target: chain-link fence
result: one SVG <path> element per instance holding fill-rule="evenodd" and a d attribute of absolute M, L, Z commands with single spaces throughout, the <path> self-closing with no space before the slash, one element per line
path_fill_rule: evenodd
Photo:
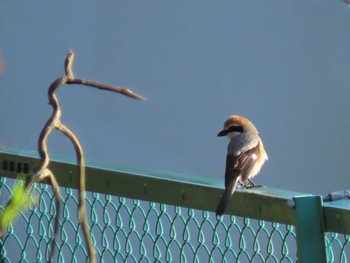
<path fill-rule="evenodd" d="M 93 241 L 97 251 L 97 262 L 298 262 L 297 244 L 304 246 L 309 244 L 301 244 L 294 225 L 298 226 L 293 212 L 295 208 L 292 203 L 287 203 L 288 198 L 281 198 L 281 192 L 272 191 L 269 202 L 264 201 L 257 206 L 250 197 L 252 193 L 237 193 L 245 199 L 243 206 L 250 210 L 251 216 L 243 216 L 238 205 L 238 216 L 224 216 L 216 219 L 213 205 L 217 200 L 202 203 L 198 199 L 185 202 L 188 197 L 188 187 L 192 187 L 194 194 L 203 191 L 203 199 L 210 187 L 183 181 L 179 182 L 174 181 L 175 175 L 172 179 L 161 178 L 161 180 L 176 188 L 175 182 L 181 184 L 182 193 L 179 197 L 185 206 L 181 206 L 176 201 L 172 202 L 168 197 L 156 196 L 156 202 L 150 201 L 152 185 L 145 175 L 132 174 L 136 177 L 129 183 L 134 183 L 137 178 L 141 181 L 139 188 L 147 198 L 140 198 L 140 194 L 135 194 L 135 200 L 129 195 L 122 197 L 117 193 L 113 195 L 108 193 L 87 192 L 88 215 Z M 37 205 L 22 213 L 19 219 L 8 228 L 1 240 L 0 247 L 1 262 L 47 262 L 53 230 L 53 222 L 56 209 L 51 186 L 36 183 L 30 195 L 37 200 Z M 63 201 L 60 222 L 60 229 L 54 258 L 54 262 L 87 262 L 87 253 L 81 229 L 77 217 L 77 190 L 70 187 L 61 187 Z M 5 177 L 14 177 L 19 173 L 28 172 L 37 160 L 32 157 L 0 153 L 0 194 L 1 208 L 11 195 L 15 179 Z M 347 262 L 350 252 L 348 235 L 333 233 L 325 233 L 325 249 L 327 253 L 327 262 Z M 95 168 L 88 173 L 95 172 L 103 179 L 105 170 Z M 68 172 L 68 181 L 60 185 L 65 185 L 69 181 L 75 184 L 74 173 Z M 58 167 L 68 165 L 70 170 L 73 166 L 62 163 L 53 163 Z M 281 210 L 278 203 L 285 203 L 286 211 Z M 66 168 L 56 169 L 59 174 Z M 265 196 L 260 195 L 259 200 L 264 200 Z M 167 194 L 173 195 L 169 187 Z M 261 218 L 256 214 L 255 210 L 260 212 Z M 278 210 L 285 214 L 278 216 Z M 197 209 L 207 205 L 207 209 Z M 107 173 L 114 173 L 110 168 Z M 153 176 L 152 180 L 160 180 Z M 220 189 L 213 192 L 221 193 Z M 167 201 L 161 203 L 162 198 Z M 132 175 L 122 174 L 128 177 Z"/>

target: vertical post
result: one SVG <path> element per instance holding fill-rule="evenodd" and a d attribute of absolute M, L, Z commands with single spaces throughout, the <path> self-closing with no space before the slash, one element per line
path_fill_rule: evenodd
<path fill-rule="evenodd" d="M 323 210 L 322 197 L 320 196 L 309 196 L 298 196 L 293 198 L 295 202 L 296 212 L 296 228 L 297 250 L 298 258 L 300 263 L 326 263 L 327 261 L 325 241 L 324 230 Z"/>

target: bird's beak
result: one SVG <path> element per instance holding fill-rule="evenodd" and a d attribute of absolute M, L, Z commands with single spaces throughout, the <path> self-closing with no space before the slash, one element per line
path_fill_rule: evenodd
<path fill-rule="evenodd" d="M 227 130 L 224 130 L 220 131 L 217 135 L 218 137 L 222 137 L 227 135 L 228 133 L 228 131 Z"/>

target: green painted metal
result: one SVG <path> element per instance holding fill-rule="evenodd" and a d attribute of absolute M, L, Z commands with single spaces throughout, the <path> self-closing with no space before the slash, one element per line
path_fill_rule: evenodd
<path fill-rule="evenodd" d="M 323 207 L 319 197 L 308 196 L 298 193 L 265 187 L 250 189 L 238 190 L 234 196 L 228 211 L 232 216 L 216 217 L 214 212 L 223 187 L 223 182 L 197 177 L 190 177 L 185 175 L 109 166 L 102 166 L 87 162 L 87 197 L 88 214 L 93 240 L 96 247 L 99 262 L 297 262 L 297 248 L 300 262 L 326 262 L 326 261 L 307 261 L 310 257 L 314 260 L 316 247 L 320 249 L 317 253 L 327 257 L 327 262 L 347 262 L 350 255 L 350 243 L 348 219 L 349 201 L 345 200 L 327 203 Z M 9 227 L 8 231 L 0 241 L 0 262 L 42 262 L 47 260 L 50 239 L 53 233 L 52 225 L 55 208 L 52 191 L 50 185 L 37 183 L 32 191 L 33 198 L 37 197 L 39 201 L 38 205 L 23 213 L 17 222 Z M 60 234 L 56 249 L 56 262 L 83 262 L 88 258 L 77 217 L 76 209 L 78 201 L 76 188 L 78 184 L 77 166 L 65 159 L 53 157 L 50 167 L 57 177 L 63 195 L 62 214 L 60 221 Z M 13 180 L 20 174 L 30 174 L 35 168 L 38 162 L 37 153 L 11 149 L 0 149 L 0 209 L 11 195 Z M 317 241 L 313 243 L 313 248 L 309 250 L 310 240 Z M 322 235 L 326 243 L 322 248 Z M 309 217 L 317 221 L 308 221 Z M 334 231 L 329 234 L 323 231 Z"/>
<path fill-rule="evenodd" d="M 322 201 L 322 196 L 317 196 L 306 195 L 294 197 L 296 213 L 296 230 L 297 236 L 298 258 L 301 263 L 318 263 L 327 262 L 325 242 L 324 231 L 324 223 Z"/>
<path fill-rule="evenodd" d="M 338 201 L 328 202 L 324 203 L 325 225 L 327 233 L 328 232 L 336 232 L 346 234 L 350 234 L 350 201 L 348 200 L 336 200 Z"/>
<path fill-rule="evenodd" d="M 223 181 L 212 180 L 205 178 L 145 170 L 106 166 L 101 167 L 91 163 L 87 162 L 86 172 L 87 176 L 86 183 L 86 187 L 87 191 L 109 194 L 148 201 L 162 203 L 196 209 L 211 211 L 215 211 L 218 202 L 223 190 Z M 302 194 L 295 192 L 287 191 L 265 187 L 239 190 L 235 194 L 227 213 L 250 218 L 273 221 L 285 224 L 295 224 L 294 209 L 288 204 L 293 196 Z M 75 164 L 71 164 L 67 162 L 59 161 L 51 161 L 50 168 L 57 176 L 58 183 L 62 186 L 76 189 L 78 186 L 78 170 Z M 14 150 L 7 150 L 5 151 L 0 151 L 0 163 L 5 160 L 14 167 L 22 166 L 26 163 L 30 170 L 33 170 L 38 162 L 37 153 Z M 7 164 L 8 169 L 3 170 L 4 175 L 13 178 L 17 176 L 16 169 L 9 169 L 9 164 Z"/>
<path fill-rule="evenodd" d="M 326 232 L 330 232 L 325 235 L 326 239 L 326 247 L 328 262 L 349 262 L 350 256 L 350 200 L 336 200 L 338 201 L 328 202 L 324 203 L 324 209 L 323 207 L 324 214 Z"/>

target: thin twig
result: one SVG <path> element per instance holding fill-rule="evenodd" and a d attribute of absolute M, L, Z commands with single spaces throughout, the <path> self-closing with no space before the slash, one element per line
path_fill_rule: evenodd
<path fill-rule="evenodd" d="M 25 186 L 26 186 L 27 192 L 34 182 L 40 182 L 47 179 L 51 183 L 56 200 L 56 210 L 54 228 L 54 234 L 51 245 L 51 250 L 49 256 L 49 262 L 53 262 L 53 256 L 56 244 L 59 226 L 59 218 L 61 202 L 62 198 L 60 193 L 59 188 L 55 175 L 48 168 L 50 161 L 47 145 L 47 141 L 48 137 L 54 129 L 57 129 L 70 139 L 75 149 L 77 161 L 79 168 L 79 199 L 78 210 L 79 220 L 83 227 L 83 232 L 90 260 L 91 263 L 96 263 L 96 251 L 93 245 L 86 214 L 85 183 L 86 178 L 85 173 L 85 164 L 83 150 L 81 145 L 77 137 L 68 127 L 61 123 L 61 111 L 57 97 L 55 93 L 56 89 L 61 86 L 67 84 L 78 84 L 92 87 L 100 89 L 119 93 L 134 99 L 141 100 L 145 100 L 145 98 L 126 88 L 117 87 L 87 80 L 75 78 L 73 73 L 74 51 L 69 51 L 65 60 L 65 76 L 57 79 L 51 84 L 48 90 L 48 94 L 49 102 L 53 109 L 53 113 L 52 114 L 45 124 L 40 134 L 38 142 L 38 151 L 41 159 L 37 171 L 27 178 Z M 0 236 L 2 235 L 3 231 L 0 227 Z M 12 198 L 7 204 L 6 207 L 11 203 Z"/>
<path fill-rule="evenodd" d="M 92 87 L 98 88 L 98 89 L 110 91 L 119 93 L 131 98 L 139 100 L 145 100 L 147 99 L 135 93 L 129 89 L 125 88 L 108 85 L 101 83 L 96 82 L 82 79 L 68 79 L 67 84 L 79 84 Z"/>
<path fill-rule="evenodd" d="M 49 253 L 49 257 L 48 261 L 53 263 L 53 257 L 56 246 L 59 227 L 59 217 L 58 217 L 60 210 L 62 199 L 61 195 L 60 194 L 59 185 L 54 175 L 49 169 L 45 168 L 44 170 L 39 170 L 37 178 L 36 176 L 36 180 L 42 182 L 40 181 L 48 180 L 52 186 L 54 195 L 56 200 L 55 201 L 56 212 L 55 217 L 53 237 L 52 239 L 50 252 Z"/>
<path fill-rule="evenodd" d="M 70 78 L 74 78 L 73 70 L 74 54 L 72 50 L 69 50 L 67 54 L 67 56 L 65 60 L 65 64 L 64 67 L 65 71 L 65 75 Z"/>
<path fill-rule="evenodd" d="M 93 260 L 96 256 L 96 251 L 93 246 L 90 231 L 87 220 L 86 211 L 85 187 L 86 183 L 85 163 L 84 158 L 83 150 L 81 145 L 76 135 L 65 125 L 61 124 L 57 128 L 65 135 L 69 138 L 74 146 L 76 153 L 76 157 L 78 162 L 79 170 L 79 198 L 78 213 L 80 222 L 83 227 L 83 231 L 86 243 L 86 245 L 89 249 L 89 257 L 91 262 L 95 262 Z"/>

